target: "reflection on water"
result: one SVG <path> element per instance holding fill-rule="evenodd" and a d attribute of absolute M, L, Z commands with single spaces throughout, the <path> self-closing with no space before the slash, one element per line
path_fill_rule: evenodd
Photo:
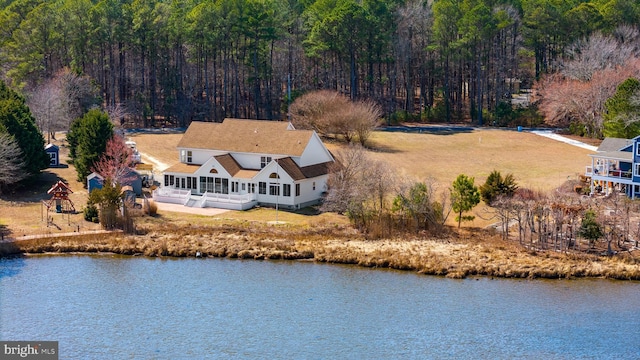
<path fill-rule="evenodd" d="M 640 283 L 599 280 L 556 281 L 492 280 L 486 278 L 457 280 L 417 275 L 412 273 L 300 262 L 269 262 L 216 259 L 176 259 L 170 260 L 108 256 L 45 256 L 32 258 L 0 259 L 0 340 L 59 340 L 61 358 L 110 359 L 120 358 L 151 359 L 248 358 L 254 359 L 401 358 L 580 359 L 640 359 Z"/>

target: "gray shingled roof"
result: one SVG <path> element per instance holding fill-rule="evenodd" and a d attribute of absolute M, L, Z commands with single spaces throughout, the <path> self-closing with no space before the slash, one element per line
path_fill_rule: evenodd
<path fill-rule="evenodd" d="M 629 145 L 633 144 L 633 140 L 629 139 L 617 138 L 605 138 L 600 145 L 597 150 L 599 152 L 614 152 L 619 151 L 625 147 Z"/>

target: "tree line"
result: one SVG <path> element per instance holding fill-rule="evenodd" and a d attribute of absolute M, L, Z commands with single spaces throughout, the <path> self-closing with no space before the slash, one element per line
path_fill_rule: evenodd
<path fill-rule="evenodd" d="M 516 78 L 528 86 L 545 74 L 559 70 L 568 56 L 570 45 L 597 32 L 608 34 L 621 24 L 637 25 L 640 21 L 640 7 L 635 0 L 560 1 L 556 0 L 318 0 L 314 1 L 270 0 L 122 0 L 5 0 L 0 2 L 0 75 L 11 87 L 33 93 L 47 81 L 66 69 L 78 77 L 86 77 L 96 88 L 98 101 L 132 126 L 185 126 L 192 120 L 219 121 L 226 117 L 281 119 L 286 117 L 288 105 L 300 94 L 313 90 L 327 89 L 340 92 L 355 100 L 367 99 L 378 103 L 388 118 L 406 116 L 451 121 L 469 118 L 480 124 L 487 122 L 503 103 L 509 102 Z"/>

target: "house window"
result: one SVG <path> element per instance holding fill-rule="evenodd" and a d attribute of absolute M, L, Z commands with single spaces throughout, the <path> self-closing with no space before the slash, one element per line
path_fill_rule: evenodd
<path fill-rule="evenodd" d="M 214 191 L 214 182 L 212 177 L 207 177 L 206 180 L 206 186 L 207 192 L 213 193 Z"/>
<path fill-rule="evenodd" d="M 181 162 L 186 163 L 192 163 L 193 159 L 192 158 L 192 151 L 188 150 L 181 150 L 180 157 Z"/>
<path fill-rule="evenodd" d="M 280 188 L 279 184 L 274 183 L 270 183 L 269 190 L 269 195 L 275 196 L 279 196 L 280 194 Z"/>
<path fill-rule="evenodd" d="M 259 194 L 266 194 L 266 182 L 259 182 L 258 191 Z"/>
<path fill-rule="evenodd" d="M 200 177 L 200 192 L 203 193 L 207 191 L 206 181 L 206 177 Z"/>
<path fill-rule="evenodd" d="M 255 193 L 255 183 L 252 183 L 248 184 L 248 192 L 251 193 Z"/>
<path fill-rule="evenodd" d="M 192 184 L 191 179 L 192 181 L 191 177 L 187 177 L 186 180 L 187 184 L 187 188 L 190 189 L 192 188 Z"/>
<path fill-rule="evenodd" d="M 51 152 L 50 154 L 49 152 L 50 160 L 50 165 L 54 166 L 55 165 L 57 164 L 57 153 Z"/>
<path fill-rule="evenodd" d="M 269 178 L 274 179 L 278 179 L 280 178 L 278 174 L 276 173 L 271 173 L 269 177 Z"/>
<path fill-rule="evenodd" d="M 196 189 L 197 191 L 197 179 L 196 177 L 192 177 L 192 189 Z"/>
<path fill-rule="evenodd" d="M 164 175 L 164 186 L 169 186 L 169 175 Z"/>
<path fill-rule="evenodd" d="M 633 175 L 637 176 L 640 176 L 640 163 L 636 163 L 635 166 L 635 174 Z"/>
<path fill-rule="evenodd" d="M 295 196 L 300 196 L 301 192 L 301 185 L 299 184 L 295 184 Z"/>
<path fill-rule="evenodd" d="M 261 159 L 261 168 L 263 168 L 272 161 L 272 157 L 262 156 Z"/>
<path fill-rule="evenodd" d="M 245 183 L 242 183 L 241 188 L 242 186 L 242 191 L 245 191 L 246 187 L 245 188 Z"/>
<path fill-rule="evenodd" d="M 180 178 L 181 182 L 181 186 L 180 187 L 184 189 L 185 187 L 186 189 L 185 182 L 185 178 Z"/>
<path fill-rule="evenodd" d="M 233 182 L 231 182 L 231 192 L 233 193 L 237 193 L 239 190 L 239 183 L 235 181 Z"/>
<path fill-rule="evenodd" d="M 283 196 L 290 197 L 291 195 L 291 185 L 289 184 L 283 184 Z"/>
<path fill-rule="evenodd" d="M 636 142 L 635 147 L 636 145 L 636 155 L 640 156 L 640 142 Z"/>

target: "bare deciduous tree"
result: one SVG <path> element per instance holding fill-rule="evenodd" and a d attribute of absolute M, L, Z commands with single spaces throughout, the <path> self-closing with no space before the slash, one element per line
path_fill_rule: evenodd
<path fill-rule="evenodd" d="M 358 145 L 350 145 L 336 153 L 337 164 L 331 171 L 328 181 L 328 192 L 321 210 L 348 214 L 358 227 L 364 227 L 371 214 L 381 211 L 385 206 L 385 202 L 395 185 L 395 180 L 390 168 L 383 163 L 370 159 L 364 149 Z"/>
<path fill-rule="evenodd" d="M 42 132 L 48 133 L 48 142 L 55 137 L 55 132 L 68 130 L 70 123 L 75 119 L 81 116 L 96 103 L 95 90 L 89 78 L 85 76 L 79 76 L 71 72 L 67 69 L 62 69 L 52 78 L 30 91 L 27 99 L 29 107 L 36 120 L 36 123 Z"/>
<path fill-rule="evenodd" d="M 312 129 L 324 136 L 342 136 L 349 144 L 357 137 L 361 145 L 365 145 L 371 132 L 377 125 L 382 112 L 379 106 L 371 101 L 360 101 L 352 102 L 345 96 L 333 91 L 323 90 L 309 93 L 300 97 L 291 105 L 290 110 L 293 125 L 297 128 L 304 129 Z"/>
<path fill-rule="evenodd" d="M 593 72 L 589 81 L 571 79 L 558 74 L 550 76 L 537 83 L 535 87 L 536 97 L 539 102 L 539 109 L 545 116 L 547 124 L 554 126 L 566 127 L 572 122 L 577 122 L 583 125 L 587 136 L 597 137 L 602 135 L 603 120 L 602 115 L 605 109 L 605 101 L 615 94 L 617 86 L 625 80 L 632 77 L 640 78 L 640 58 L 630 58 L 623 65 L 613 68 L 607 68 Z"/>
<path fill-rule="evenodd" d="M 3 187 L 16 183 L 27 177 L 27 174 L 24 168 L 23 154 L 16 140 L 10 135 L 3 132 L 0 136 L 0 194 L 2 191 Z"/>

